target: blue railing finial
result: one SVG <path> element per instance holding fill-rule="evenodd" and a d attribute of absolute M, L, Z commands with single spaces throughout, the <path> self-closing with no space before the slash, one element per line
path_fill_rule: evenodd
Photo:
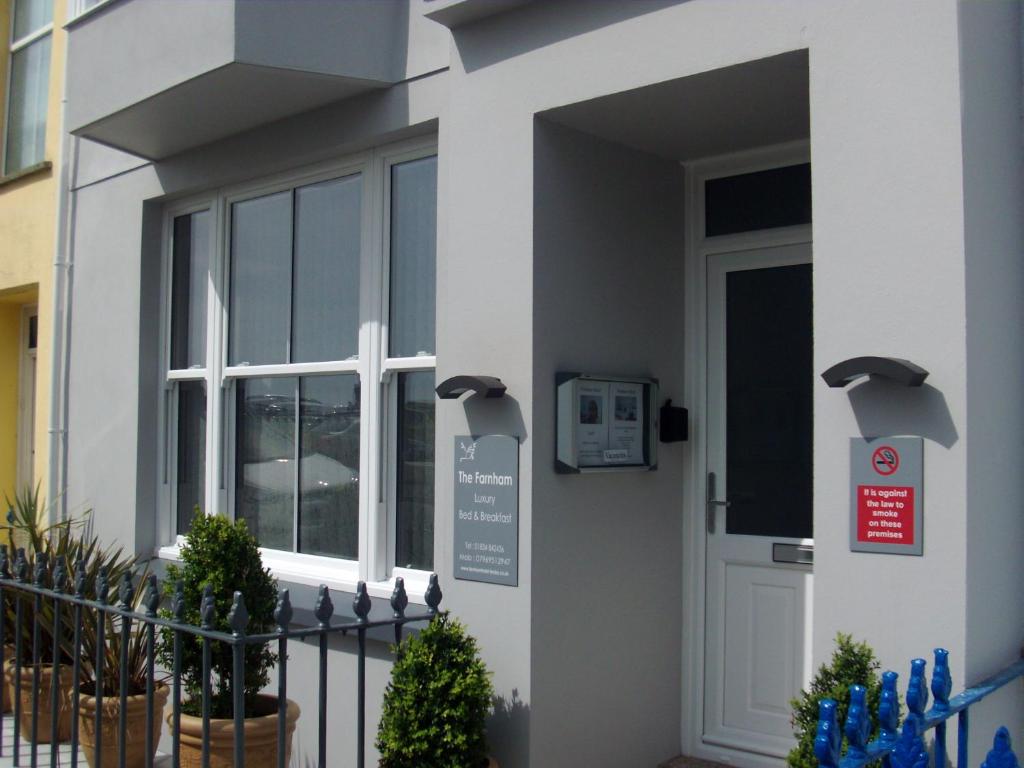
<path fill-rule="evenodd" d="M 998 729 L 993 740 L 993 747 L 988 753 L 985 760 L 980 768 L 1019 768 L 1019 762 L 1012 749 L 1011 741 L 1008 729 L 1004 726 Z"/>
<path fill-rule="evenodd" d="M 948 663 L 948 650 L 941 648 L 936 648 L 934 652 L 935 664 L 932 675 L 931 684 L 931 692 L 935 699 L 934 709 L 938 711 L 947 711 L 949 707 L 949 697 L 952 690 L 952 680 Z"/>
<path fill-rule="evenodd" d="M 866 687 L 857 683 L 850 687 L 850 704 L 844 727 L 845 735 L 849 742 L 849 754 L 854 757 L 860 757 L 866 755 L 866 747 L 871 731 L 871 724 L 866 701 Z"/>
<path fill-rule="evenodd" d="M 832 699 L 822 699 L 819 704 L 819 718 L 816 735 L 814 742 L 814 753 L 819 763 L 822 768 L 836 768 L 840 759 L 841 736 L 837 720 L 837 702 Z"/>
<path fill-rule="evenodd" d="M 898 674 L 893 671 L 886 671 L 882 676 L 882 684 L 878 714 L 880 733 L 880 741 L 887 746 L 894 744 L 898 738 L 899 720 L 899 708 L 897 686 Z"/>
<path fill-rule="evenodd" d="M 907 705 L 910 712 L 918 716 L 922 716 L 928 703 L 928 690 L 925 682 L 926 668 L 927 663 L 925 659 L 918 658 L 911 661 L 911 670 L 906 697 Z"/>

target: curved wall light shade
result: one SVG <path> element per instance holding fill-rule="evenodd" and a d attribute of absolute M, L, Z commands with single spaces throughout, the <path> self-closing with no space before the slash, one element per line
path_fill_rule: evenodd
<path fill-rule="evenodd" d="M 503 397 L 507 389 L 500 379 L 492 376 L 470 375 L 457 375 L 442 382 L 437 386 L 435 391 L 440 399 L 456 399 L 465 393 L 470 391 L 486 398 L 498 398 Z"/>
<path fill-rule="evenodd" d="M 867 356 L 848 359 L 834 365 L 821 374 L 828 387 L 842 388 L 858 378 L 873 375 L 882 376 L 906 387 L 920 387 L 930 372 L 907 360 L 896 358 Z"/>

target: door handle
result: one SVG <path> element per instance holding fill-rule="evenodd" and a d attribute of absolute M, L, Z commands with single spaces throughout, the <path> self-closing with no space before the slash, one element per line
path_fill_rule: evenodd
<path fill-rule="evenodd" d="M 716 499 L 716 474 L 710 471 L 707 476 L 706 513 L 706 526 L 708 534 L 714 534 L 716 527 L 716 507 L 728 508 L 731 504 L 731 501 Z"/>

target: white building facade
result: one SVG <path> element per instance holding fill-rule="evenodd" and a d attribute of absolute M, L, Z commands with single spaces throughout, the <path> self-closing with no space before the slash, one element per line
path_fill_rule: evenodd
<path fill-rule="evenodd" d="M 753 768 L 778 764 L 790 745 L 788 704 L 842 631 L 867 640 L 904 681 L 910 658 L 949 648 L 955 690 L 995 672 L 1019 657 L 1022 635 L 1024 407 L 1017 391 L 1024 368 L 1024 271 L 1021 8 L 1017 2 L 848 2 L 416 0 L 284 3 L 267 0 L 111 0 L 86 9 L 68 24 L 66 247 L 73 273 L 63 289 L 63 402 L 55 409 L 52 489 L 70 514 L 91 507 L 101 536 L 170 560 L 193 508 L 248 519 L 270 566 L 298 603 L 324 582 L 342 606 L 360 579 L 383 602 L 400 574 L 416 595 L 437 571 L 450 608 L 479 640 L 499 697 L 489 735 L 502 766 L 653 766 L 680 753 Z M 688 409 L 688 439 L 656 443 L 656 471 L 557 472 L 556 377 L 568 372 L 657 381 L 658 400 Z M 454 577 L 459 558 L 455 479 L 459 438 L 510 435 L 518 442 L 514 586 Z M 916 555 L 851 551 L 851 438 L 922 438 Z M 830 388 L 819 375 L 838 362 L 864 356 L 909 360 L 929 373 L 921 387 L 878 375 Z M 348 757 L 355 729 L 345 644 L 332 661 L 330 753 Z M 1021 735 L 1024 701 L 1014 685 L 973 717 L 975 763 L 997 722 Z M 438 399 L 433 388 L 456 375 L 498 377 L 505 396 Z M 296 650 L 290 677 L 305 712 L 313 713 L 314 648 Z M 390 666 L 385 644 L 376 645 L 370 665 L 371 723 Z M 316 736 L 312 713 L 299 722 L 298 758 Z"/>

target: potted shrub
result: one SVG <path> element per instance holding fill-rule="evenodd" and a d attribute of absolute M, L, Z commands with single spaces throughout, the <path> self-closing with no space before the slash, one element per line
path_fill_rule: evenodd
<path fill-rule="evenodd" d="M 263 566 L 257 543 L 242 521 L 231 522 L 221 516 L 206 516 L 197 511 L 180 552 L 181 566 L 169 565 L 164 585 L 165 595 L 173 599 L 179 580 L 183 586 L 184 609 L 182 618 L 188 624 L 201 625 L 200 611 L 204 588 L 208 586 L 215 610 L 214 629 L 230 632 L 228 620 L 234 592 L 243 594 L 249 618 L 247 634 L 270 633 L 275 627 L 273 617 L 277 596 L 277 582 Z M 233 696 L 236 684 L 243 687 L 245 704 L 245 768 L 270 768 L 277 765 L 277 698 L 259 693 L 269 681 L 268 671 L 278 658 L 266 645 L 246 645 L 244 681 L 233 679 L 232 649 L 228 644 L 214 643 L 212 648 L 211 715 L 210 744 L 211 768 L 233 766 L 234 725 Z M 202 734 L 202 643 L 200 637 L 185 635 L 182 639 L 182 683 L 188 698 L 183 704 L 180 729 L 181 765 L 185 768 L 199 768 L 201 762 Z M 173 632 L 166 628 L 161 634 L 159 657 L 168 668 L 173 658 Z M 299 713 L 298 704 L 288 700 L 285 754 L 290 755 L 291 739 Z M 172 612 L 166 609 L 161 613 L 166 618 L 173 618 Z"/>
<path fill-rule="evenodd" d="M 134 622 L 129 629 L 127 644 L 127 666 L 121 666 L 123 636 L 119 622 L 110 614 L 104 614 L 105 630 L 103 648 L 99 647 L 97 615 L 90 612 L 83 621 L 81 666 L 82 676 L 79 692 L 79 727 L 80 743 L 89 766 L 115 765 L 119 757 L 120 740 L 121 682 L 125 678 L 127 683 L 125 746 L 126 767 L 139 768 L 146 765 L 145 731 L 147 679 L 147 631 L 144 622 Z M 147 565 L 138 583 L 123 582 L 127 571 L 122 570 L 121 586 L 117 596 L 118 602 L 126 603 L 138 612 L 156 609 L 159 599 L 155 576 L 151 576 Z M 169 689 L 163 681 L 154 681 L 152 734 L 150 760 L 155 755 Z M 103 659 L 101 727 L 102 731 L 101 762 L 96 760 L 96 660 L 101 650 Z M 98 566 L 81 572 L 87 594 L 93 594 L 99 573 Z"/>
<path fill-rule="evenodd" d="M 868 712 L 877 714 L 881 692 L 880 665 L 871 647 L 866 642 L 855 642 L 849 634 L 837 633 L 836 646 L 829 664 L 821 666 L 814 678 L 808 691 L 801 691 L 801 696 L 791 701 L 793 726 L 797 744 L 787 756 L 787 764 L 792 768 L 818 768 L 819 763 L 814 753 L 814 742 L 817 731 L 820 701 L 827 698 L 837 701 L 837 719 L 841 729 L 845 723 L 850 703 L 850 686 L 858 683 L 867 687 Z M 878 729 L 876 717 L 872 714 L 872 739 L 877 737 Z M 845 752 L 847 740 L 843 733 L 841 749 Z"/>
<path fill-rule="evenodd" d="M 497 768 L 497 762 L 488 757 L 485 720 L 491 709 L 493 690 L 489 674 L 479 655 L 476 642 L 458 621 L 442 612 L 420 634 L 408 636 L 396 649 L 397 656 L 385 694 L 376 743 L 382 768 Z"/>
<path fill-rule="evenodd" d="M 23 547 L 25 558 L 25 574 L 32 581 L 40 570 L 46 584 L 51 585 L 58 565 L 63 565 L 66 575 L 74 554 L 82 551 L 76 532 L 85 523 L 84 519 L 71 519 L 49 524 L 48 513 L 37 486 L 34 490 L 28 487 L 11 499 L 5 497 L 8 507 L 6 531 L 12 571 L 18 566 L 14 553 Z M 53 632 L 55 614 L 53 603 L 44 599 L 39 618 L 40 637 L 39 660 L 39 700 L 41 704 L 37 719 L 37 742 L 49 743 L 51 739 L 51 693 L 53 685 Z M 22 598 L 20 690 L 21 707 L 19 729 L 24 739 L 32 737 L 32 718 L 31 701 L 35 678 L 32 650 L 34 609 L 31 599 Z M 61 611 L 61 628 L 58 675 L 58 739 L 65 740 L 70 736 L 70 694 L 73 678 L 70 657 L 64 650 L 70 644 L 72 613 L 66 609 Z M 15 688 L 16 602 L 12 600 L 5 605 L 5 638 L 11 647 L 5 648 L 4 678 L 9 700 L 13 709 Z"/>

